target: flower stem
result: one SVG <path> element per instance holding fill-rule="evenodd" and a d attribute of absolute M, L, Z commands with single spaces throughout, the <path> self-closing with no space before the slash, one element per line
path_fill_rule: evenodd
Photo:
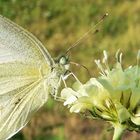
<path fill-rule="evenodd" d="M 121 125 L 115 125 L 114 130 L 113 140 L 121 140 L 123 133 L 125 129 L 125 127 Z"/>

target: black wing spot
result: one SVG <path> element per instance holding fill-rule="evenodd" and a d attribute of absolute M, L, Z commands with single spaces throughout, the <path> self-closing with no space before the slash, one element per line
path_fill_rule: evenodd
<path fill-rule="evenodd" d="M 20 97 L 15 103 L 16 106 L 21 100 Z"/>

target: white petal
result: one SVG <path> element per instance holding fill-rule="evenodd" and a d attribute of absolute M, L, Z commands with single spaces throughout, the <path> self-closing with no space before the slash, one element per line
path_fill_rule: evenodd
<path fill-rule="evenodd" d="M 64 103 L 64 106 L 74 103 L 77 99 L 75 96 L 73 96 L 69 97 Z"/>

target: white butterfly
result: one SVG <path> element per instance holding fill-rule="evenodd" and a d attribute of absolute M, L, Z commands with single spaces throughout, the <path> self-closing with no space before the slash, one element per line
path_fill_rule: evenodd
<path fill-rule="evenodd" d="M 30 33 L 14 23 L 4 17 L 0 16 L 0 140 L 4 140 L 8 139 L 24 127 L 31 117 L 47 100 L 49 94 L 56 95 L 60 83 L 64 77 L 64 75 L 68 68 L 69 63 L 67 57 L 63 56 L 59 58 L 58 62 L 54 62 L 50 55 L 43 45 L 42 45 L 40 41 Z"/>

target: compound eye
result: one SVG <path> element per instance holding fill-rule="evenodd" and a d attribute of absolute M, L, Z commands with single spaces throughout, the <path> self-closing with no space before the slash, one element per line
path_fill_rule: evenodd
<path fill-rule="evenodd" d="M 64 65 L 68 62 L 67 61 L 65 57 L 61 57 L 59 63 L 63 65 Z"/>

